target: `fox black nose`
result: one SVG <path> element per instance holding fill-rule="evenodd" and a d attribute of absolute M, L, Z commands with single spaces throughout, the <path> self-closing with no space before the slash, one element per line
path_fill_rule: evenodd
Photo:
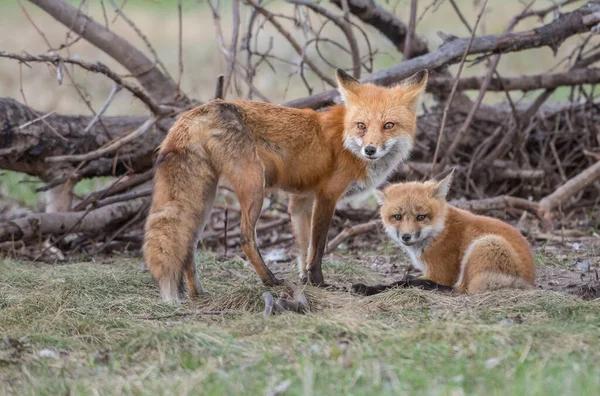
<path fill-rule="evenodd" d="M 411 235 L 412 234 L 406 233 L 402 235 L 402 240 L 405 242 L 407 242 L 411 240 Z"/>
<path fill-rule="evenodd" d="M 375 154 L 377 152 L 377 148 L 373 146 L 369 145 L 364 148 L 364 151 L 366 155 L 371 156 Z"/>

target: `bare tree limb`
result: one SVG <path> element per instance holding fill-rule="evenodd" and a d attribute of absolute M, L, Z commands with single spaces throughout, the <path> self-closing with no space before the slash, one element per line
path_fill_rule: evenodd
<path fill-rule="evenodd" d="M 589 167 L 576 176 L 570 179 L 551 194 L 540 201 L 540 208 L 545 214 L 562 205 L 566 204 L 567 200 L 589 185 L 600 179 L 600 160 L 593 165 Z"/>
<path fill-rule="evenodd" d="M 124 202 L 118 203 L 87 212 L 62 212 L 35 214 L 21 218 L 15 220 L 7 223 L 0 224 L 0 242 L 31 239 L 41 235 L 58 234 L 70 229 L 74 232 L 98 232 L 123 222 L 136 215 L 143 207 L 149 203 L 149 198 L 139 198 Z M 87 213 L 83 219 L 81 218 Z"/>
<path fill-rule="evenodd" d="M 290 44 L 298 54 L 302 57 L 302 61 L 308 65 L 314 73 L 318 75 L 320 79 L 321 79 L 334 88 L 337 84 L 330 76 L 322 72 L 314 63 L 311 59 L 307 57 L 302 47 L 296 40 L 275 18 L 273 14 L 252 0 L 245 0 L 243 1 L 255 9 L 269 21 Z"/>
<path fill-rule="evenodd" d="M 124 66 L 140 83 L 153 99 L 158 102 L 167 102 L 172 100 L 176 92 L 176 87 L 172 80 L 164 75 L 153 62 L 134 46 L 120 36 L 104 27 L 63 0 L 28 0 L 41 8 L 57 20 L 81 36 Z"/>
<path fill-rule="evenodd" d="M 392 13 L 388 11 L 373 0 L 347 0 L 350 12 L 365 23 L 374 27 L 378 30 L 394 44 L 399 51 L 404 53 L 405 49 L 406 37 L 409 30 L 408 26 Z M 414 36 L 411 40 L 411 46 L 410 51 L 411 57 L 416 57 L 429 52 L 429 50 L 426 42 L 417 36 Z M 330 1 L 343 10 L 343 0 L 331 0 Z"/>
<path fill-rule="evenodd" d="M 472 44 L 480 21 L 487 6 L 488 0 L 484 0 L 477 18 L 468 43 L 463 54 L 451 93 L 446 102 L 443 112 L 442 121 L 441 119 L 440 129 L 432 162 L 432 173 L 435 168 L 439 152 L 440 147 L 444 134 L 447 115 L 458 86 L 458 82 L 464 66 L 465 61 Z M 470 113 L 473 113 L 473 109 Z M 477 104 L 474 105 L 478 107 Z"/>
<path fill-rule="evenodd" d="M 146 105 L 155 114 L 166 114 L 172 112 L 170 108 L 165 106 L 161 106 L 141 89 L 137 86 L 127 81 L 100 62 L 89 63 L 76 58 L 64 58 L 57 55 L 40 55 L 36 56 L 30 55 L 22 55 L 0 51 L 0 57 L 8 58 L 20 61 L 25 63 L 32 62 L 51 63 L 58 67 L 60 63 L 74 64 L 86 70 L 104 75 L 129 91 Z"/>
<path fill-rule="evenodd" d="M 75 155 L 55 156 L 46 158 L 45 162 L 52 162 L 56 163 L 65 161 L 70 162 L 87 161 L 101 157 L 106 154 L 117 150 L 126 144 L 138 138 L 149 130 L 154 125 L 157 120 L 152 118 L 149 118 L 135 130 L 130 133 L 115 140 L 109 143 L 105 146 L 97 150 L 89 152 L 85 154 Z"/>
<path fill-rule="evenodd" d="M 582 7 L 570 13 L 563 14 L 553 21 L 538 28 L 526 31 L 496 35 L 490 35 L 475 37 L 468 54 L 495 53 L 506 53 L 547 46 L 557 49 L 566 38 L 591 30 L 591 26 L 584 24 L 583 17 L 593 11 L 585 7 Z M 459 62 L 467 47 L 470 40 L 468 37 L 447 42 L 433 52 L 414 58 L 370 75 L 361 81 L 387 86 L 398 82 L 424 68 L 431 70 Z M 319 108 L 333 103 L 338 95 L 337 90 L 329 90 L 322 93 L 303 98 L 285 102 L 285 106 L 300 108 Z"/>
<path fill-rule="evenodd" d="M 542 89 L 550 89 L 557 88 L 561 86 L 574 86 L 584 84 L 596 84 L 600 83 L 600 69 L 594 68 L 582 68 L 560 73 L 548 73 L 533 75 L 528 75 L 515 77 L 493 78 L 492 77 L 486 91 L 514 91 L 519 90 L 524 92 Z M 431 92 L 446 91 L 450 91 L 452 87 L 452 80 L 444 77 L 434 77 L 428 80 L 427 90 Z M 480 90 L 485 80 L 485 77 L 464 77 L 459 80 L 457 90 Z"/>
<path fill-rule="evenodd" d="M 361 72 L 361 68 L 360 53 L 357 41 L 352 29 L 352 25 L 348 21 L 343 18 L 338 16 L 327 9 L 309 0 L 285 0 L 289 3 L 305 6 L 317 13 L 329 19 L 341 29 L 345 36 L 350 48 L 350 52 L 352 56 L 353 74 L 354 78 L 359 79 Z"/>

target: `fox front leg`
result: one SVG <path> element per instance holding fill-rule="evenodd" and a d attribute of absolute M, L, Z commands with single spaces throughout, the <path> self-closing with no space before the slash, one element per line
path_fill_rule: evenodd
<path fill-rule="evenodd" d="M 337 201 L 337 196 L 318 195 L 315 199 L 312 216 L 311 227 L 309 257 L 307 269 L 307 279 L 310 284 L 318 286 L 327 286 L 324 281 L 321 266 L 327 239 L 327 235 L 333 215 Z"/>

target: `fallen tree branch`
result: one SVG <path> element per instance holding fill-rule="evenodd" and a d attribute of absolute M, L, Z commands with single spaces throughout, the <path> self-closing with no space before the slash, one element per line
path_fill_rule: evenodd
<path fill-rule="evenodd" d="M 563 86 L 574 86 L 584 84 L 596 84 L 600 83 L 600 69 L 594 68 L 585 68 L 583 69 L 574 69 L 567 72 L 559 73 L 548 73 L 533 75 L 528 75 L 516 77 L 492 78 L 486 89 L 488 91 L 512 91 L 519 90 L 524 92 L 542 89 L 551 89 Z M 427 91 L 432 92 L 447 92 L 451 90 L 453 81 L 451 79 L 443 77 L 434 77 L 428 80 Z M 457 90 L 479 90 L 484 82 L 485 77 L 467 77 L 459 79 Z"/>
<path fill-rule="evenodd" d="M 36 214 L 17 219 L 7 223 L 0 224 L 0 242 L 22 240 L 26 240 L 50 234 L 59 234 L 71 228 L 71 232 L 93 232 L 97 233 L 126 221 L 137 214 L 142 208 L 150 202 L 148 198 L 139 198 L 118 203 L 94 210 L 83 212 L 67 212 L 45 213 Z M 85 214 L 85 218 L 81 219 Z"/>
<path fill-rule="evenodd" d="M 345 229 L 330 241 L 329 241 L 326 249 L 326 253 L 330 253 L 336 249 L 339 245 L 349 238 L 357 235 L 366 233 L 374 231 L 378 229 L 381 225 L 381 220 L 374 220 L 369 222 L 361 224 L 356 225 Z"/>
<path fill-rule="evenodd" d="M 90 203 L 94 203 L 108 196 L 116 195 L 138 186 L 152 180 L 154 173 L 152 169 L 143 173 L 124 176 L 120 178 L 112 184 L 104 189 L 91 193 L 74 207 L 75 210 L 84 210 Z"/>
<path fill-rule="evenodd" d="M 53 162 L 55 163 L 68 161 L 69 162 L 87 161 L 101 157 L 106 154 L 116 151 L 126 144 L 138 138 L 145 133 L 156 123 L 157 119 L 149 118 L 140 126 L 138 128 L 127 135 L 120 137 L 97 150 L 89 152 L 85 154 L 75 155 L 70 155 L 49 157 L 44 160 L 47 162 Z"/>
<path fill-rule="evenodd" d="M 600 180 L 600 160 L 593 165 L 587 168 L 576 176 L 570 179 L 556 190 L 556 191 L 540 200 L 539 206 L 544 216 L 549 216 L 551 211 L 563 205 L 572 197 L 584 188 L 598 180 Z"/>

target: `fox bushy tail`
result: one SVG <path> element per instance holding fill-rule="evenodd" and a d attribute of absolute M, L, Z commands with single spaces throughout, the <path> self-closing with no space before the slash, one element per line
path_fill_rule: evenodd
<path fill-rule="evenodd" d="M 212 165 L 208 154 L 197 141 L 198 129 L 203 127 L 184 115 L 174 124 L 159 149 L 154 180 L 154 188 L 151 208 L 146 222 L 143 252 L 145 262 L 153 277 L 158 283 L 163 300 L 174 302 L 178 302 L 183 290 L 183 280 L 185 275 L 190 296 L 194 296 L 203 293 L 196 271 L 194 256 L 199 236 L 210 214 L 218 186 L 218 174 Z"/>

